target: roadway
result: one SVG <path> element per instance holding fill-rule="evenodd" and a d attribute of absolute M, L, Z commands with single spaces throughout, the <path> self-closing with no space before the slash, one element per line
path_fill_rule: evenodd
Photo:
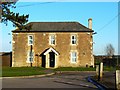
<path fill-rule="evenodd" d="M 92 75 L 96 74 L 94 73 L 96 72 L 75 72 L 77 73 L 73 72 L 66 72 L 68 73 L 63 73 L 57 74 L 50 76 L 39 77 L 29 78 L 30 77 L 26 78 L 6 78 L 2 79 L 2 88 L 55 88 L 53 89 L 58 88 L 77 88 L 91 90 L 95 90 L 93 89 L 97 90 L 97 87 L 91 83 L 86 80 L 86 77 Z"/>

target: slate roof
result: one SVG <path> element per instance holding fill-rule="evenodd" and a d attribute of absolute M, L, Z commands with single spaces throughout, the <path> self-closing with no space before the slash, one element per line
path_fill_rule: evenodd
<path fill-rule="evenodd" d="M 28 24 L 28 25 L 32 25 L 32 27 L 29 31 L 24 29 L 22 30 L 17 29 L 11 32 L 92 32 L 94 31 L 77 22 L 31 22 L 29 23 Z"/>
<path fill-rule="evenodd" d="M 8 55 L 12 54 L 12 52 L 0 52 L 0 56 Z"/>

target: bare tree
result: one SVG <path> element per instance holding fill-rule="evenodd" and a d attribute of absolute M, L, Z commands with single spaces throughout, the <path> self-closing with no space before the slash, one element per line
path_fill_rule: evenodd
<path fill-rule="evenodd" d="M 105 49 L 106 55 L 109 56 L 113 56 L 115 51 L 114 46 L 113 48 L 112 44 L 108 44 Z"/>

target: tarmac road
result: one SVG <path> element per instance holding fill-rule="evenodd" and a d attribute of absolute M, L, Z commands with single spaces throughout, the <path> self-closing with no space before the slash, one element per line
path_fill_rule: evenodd
<path fill-rule="evenodd" d="M 86 80 L 86 77 L 90 75 L 92 75 L 95 73 L 93 72 L 70 72 L 68 73 L 63 73 L 57 74 L 50 76 L 29 78 L 30 77 L 26 78 L 6 78 L 2 79 L 2 88 L 81 88 L 80 90 L 84 89 L 84 90 L 88 89 L 86 90 L 95 90 L 93 89 L 97 90 L 97 87 L 91 83 Z"/>

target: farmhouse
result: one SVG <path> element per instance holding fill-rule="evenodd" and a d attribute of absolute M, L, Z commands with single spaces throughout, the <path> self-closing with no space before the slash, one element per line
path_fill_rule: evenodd
<path fill-rule="evenodd" d="M 88 21 L 88 27 L 86 27 L 78 22 L 31 22 L 28 24 L 32 26 L 30 30 L 26 30 L 26 29 L 21 30 L 17 29 L 12 31 L 12 55 L 12 67 L 32 66 L 41 66 L 47 68 L 67 67 L 83 67 L 94 66 L 93 49 L 93 39 L 92 34 L 93 36 L 92 24 L 92 20 L 91 17 Z"/>

